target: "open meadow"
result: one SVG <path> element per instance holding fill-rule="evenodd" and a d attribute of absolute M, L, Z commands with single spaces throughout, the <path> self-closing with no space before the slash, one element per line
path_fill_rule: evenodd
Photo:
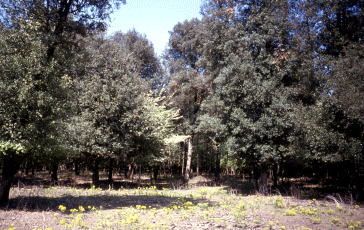
<path fill-rule="evenodd" d="M 234 188 L 227 186 L 211 186 L 209 179 L 201 176 L 193 178 L 188 188 L 182 188 L 176 179 L 163 184 L 163 180 L 155 186 L 151 186 L 144 183 L 142 188 L 133 188 L 126 183 L 118 188 L 99 188 L 87 186 L 87 182 L 81 177 L 73 176 L 73 187 L 66 185 L 49 186 L 40 178 L 34 178 L 31 186 L 30 180 L 18 179 L 18 184 L 14 185 L 11 191 L 9 204 L 0 210 L 0 229 L 43 229 L 177 229 L 302 229 L 364 229 L 364 210 L 362 206 L 357 204 L 343 201 L 339 195 L 317 199 L 299 198 L 291 196 L 283 196 L 278 193 L 266 195 L 250 192 L 249 183 L 242 183 Z M 70 179 L 65 177 L 62 181 L 70 183 Z M 143 181 L 148 181 L 146 176 L 142 176 Z"/>

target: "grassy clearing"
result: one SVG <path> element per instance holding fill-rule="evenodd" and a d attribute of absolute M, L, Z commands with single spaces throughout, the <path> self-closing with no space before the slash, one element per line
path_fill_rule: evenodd
<path fill-rule="evenodd" d="M 10 195 L 11 199 L 11 205 L 0 210 L 0 230 L 5 229 L 125 229 L 263 229 L 349 229 L 364 229 L 364 209 L 360 206 L 353 204 L 349 205 L 333 199 L 316 200 L 314 199 L 307 200 L 286 196 L 240 195 L 235 189 L 231 190 L 226 187 L 194 186 L 190 189 L 176 190 L 151 186 L 143 188 L 133 189 L 121 188 L 117 190 L 96 188 L 75 188 L 60 186 L 43 188 L 38 186 L 21 188 L 13 188 Z"/>

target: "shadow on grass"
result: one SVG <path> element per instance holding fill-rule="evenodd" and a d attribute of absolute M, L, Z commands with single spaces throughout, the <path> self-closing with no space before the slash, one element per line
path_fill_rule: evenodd
<path fill-rule="evenodd" d="M 194 204 L 201 203 L 207 203 L 211 206 L 215 206 L 219 204 L 200 198 L 201 199 L 191 198 L 188 196 L 180 195 L 178 196 L 167 193 L 164 195 L 137 195 L 138 190 L 131 191 L 132 194 L 128 194 L 124 195 L 114 191 L 97 191 L 97 193 L 89 195 L 76 195 L 68 194 L 66 189 L 63 195 L 59 194 L 54 197 L 48 197 L 44 195 L 26 196 L 26 195 L 16 197 L 11 199 L 6 206 L 0 208 L 3 210 L 16 210 L 39 211 L 59 211 L 59 206 L 62 205 L 68 208 L 66 212 L 68 212 L 72 209 L 79 209 L 79 206 L 83 206 L 86 210 L 86 212 L 91 211 L 90 208 L 94 207 L 98 210 L 119 209 L 127 207 L 135 207 L 138 205 L 144 206 L 148 209 L 154 208 L 159 209 L 163 209 L 164 207 L 183 206 L 183 203 L 188 201 Z"/>

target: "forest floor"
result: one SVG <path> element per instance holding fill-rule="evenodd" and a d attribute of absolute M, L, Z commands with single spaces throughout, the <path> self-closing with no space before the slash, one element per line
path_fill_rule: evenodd
<path fill-rule="evenodd" d="M 79 176 L 75 176 L 70 172 L 64 171 L 60 173 L 58 185 L 52 185 L 49 181 L 49 174 L 45 172 L 39 172 L 34 176 L 18 176 L 10 192 L 10 201 L 7 206 L 0 209 L 0 229 L 43 229 L 147 229 L 187 229 L 191 230 L 204 229 L 310 229 L 364 229 L 364 207 L 360 204 L 356 204 L 350 196 L 319 194 L 313 189 L 301 190 L 294 186 L 287 189 L 287 194 L 281 194 L 278 190 L 267 194 L 261 194 L 254 192 L 254 186 L 250 183 L 234 176 L 225 176 L 219 184 L 215 184 L 210 178 L 201 176 L 192 178 L 188 187 L 184 187 L 180 179 L 161 179 L 154 184 L 146 174 L 141 177 L 141 188 L 137 188 L 138 182 L 137 176 L 131 180 L 124 180 L 119 176 L 115 175 L 113 185 L 103 182 L 99 188 L 91 186 L 88 173 L 84 172 Z M 101 174 L 101 182 L 106 180 L 106 174 Z"/>

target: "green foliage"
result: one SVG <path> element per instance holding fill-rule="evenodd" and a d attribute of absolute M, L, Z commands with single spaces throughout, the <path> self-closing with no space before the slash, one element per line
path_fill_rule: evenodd
<path fill-rule="evenodd" d="M 146 36 L 139 33 L 134 29 L 124 34 L 120 32 L 118 32 L 111 37 L 115 42 L 119 43 L 120 46 L 124 47 L 125 51 L 129 56 L 129 60 L 132 64 L 134 68 L 133 70 L 137 72 L 143 78 L 147 78 L 151 79 L 159 76 L 161 69 L 159 61 L 154 51 L 153 45 L 146 37 Z"/>
<path fill-rule="evenodd" d="M 347 116 L 358 119 L 363 123 L 363 117 L 364 113 L 363 106 L 363 84 L 364 79 L 361 74 L 364 69 L 362 58 L 364 54 L 364 47 L 362 43 L 354 42 L 356 43 L 351 43 L 344 47 L 338 59 L 333 61 L 333 72 L 328 82 L 327 87 L 329 89 L 331 89 L 331 93 L 330 97 L 327 97 L 327 101 L 336 103 L 340 108 L 343 108 Z"/>
<path fill-rule="evenodd" d="M 164 60 L 167 66 L 167 69 L 170 75 L 168 83 L 167 92 L 172 105 L 179 109 L 183 117 L 180 121 L 181 126 L 178 132 L 190 135 L 193 131 L 193 125 L 196 120 L 200 105 L 206 94 L 206 82 L 197 65 L 197 62 L 200 55 L 200 50 L 203 37 L 201 37 L 201 22 L 197 19 L 193 19 L 187 22 L 187 20 L 174 26 L 169 42 L 169 46 L 164 55 Z"/>
<path fill-rule="evenodd" d="M 143 63 L 145 60 L 133 55 L 133 47 L 125 46 L 122 34 L 118 34 L 108 39 L 98 36 L 87 41 L 87 49 L 90 58 L 85 75 L 78 81 L 73 83 L 76 94 L 74 102 L 77 114 L 69 119 L 67 123 L 69 140 L 74 150 L 95 156 L 104 158 L 108 157 L 125 159 L 125 161 L 142 163 L 154 160 L 155 156 L 160 154 L 163 144 L 163 139 L 168 136 L 172 125 L 172 120 L 176 118 L 178 111 L 174 109 L 166 109 L 165 99 L 161 96 L 153 95 L 150 91 L 150 84 L 136 63 Z M 149 42 L 144 38 L 134 37 L 138 39 Z M 144 48 L 141 44 L 134 49 Z M 135 31 L 130 33 L 135 36 Z"/>
<path fill-rule="evenodd" d="M 205 42 L 206 54 L 202 59 L 201 63 L 207 70 L 213 84 L 212 91 L 215 95 L 210 96 L 203 106 L 205 114 L 201 118 L 201 127 L 206 127 L 205 123 L 210 124 L 217 134 L 224 130 L 229 131 L 221 137 L 228 137 L 227 148 L 231 154 L 237 153 L 244 158 L 254 162 L 264 161 L 262 162 L 276 161 L 282 157 L 285 147 L 288 143 L 286 138 L 293 126 L 287 116 L 292 106 L 287 99 L 287 95 L 282 94 L 284 86 L 279 77 L 279 69 L 274 61 L 275 57 L 274 51 L 285 38 L 285 31 L 277 29 L 283 26 L 281 21 L 278 17 L 285 12 L 279 7 L 252 7 L 250 13 L 246 19 L 246 23 L 232 20 L 225 21 L 218 19 L 226 13 L 224 8 L 216 10 L 210 9 L 206 11 L 206 26 L 207 34 L 211 34 L 216 45 L 211 47 L 209 39 Z"/>
<path fill-rule="evenodd" d="M 21 156 L 21 155 L 26 153 L 26 148 L 20 144 L 15 144 L 8 142 L 1 142 L 0 145 L 0 152 L 2 156 L 7 156 L 16 155 Z"/>
<path fill-rule="evenodd" d="M 14 1 L 0 1 L 0 61 L 0 141 L 5 142 L 18 143 L 30 149 L 27 157 L 32 158 L 50 159 L 55 162 L 64 157 L 65 143 L 63 135 L 64 130 L 63 121 L 72 113 L 70 99 L 73 95 L 71 89 L 73 80 L 83 75 L 85 58 L 83 50 L 82 37 L 93 33 L 99 30 L 105 29 L 105 22 L 112 8 L 122 1 L 69 1 L 63 0 L 53 1 Z M 4 157 L 3 177 L 0 181 L 0 202 L 4 203 L 7 201 L 12 178 L 17 172 L 20 165 L 26 158 L 11 159 L 8 157 Z"/>
<path fill-rule="evenodd" d="M 100 159 L 118 158 L 128 164 L 134 163 L 141 164 L 176 160 L 181 149 L 171 144 L 191 137 L 204 166 L 215 163 L 217 173 L 220 163 L 224 167 L 259 167 L 264 170 L 268 164 L 280 165 L 288 171 L 292 166 L 314 170 L 330 169 L 334 165 L 340 166 L 340 175 L 349 172 L 353 163 L 356 181 L 360 176 L 363 153 L 363 47 L 363 5 L 355 1 L 275 1 L 207 0 L 201 10 L 203 17 L 178 23 L 170 33 L 169 43 L 163 57 L 163 70 L 150 41 L 143 35 L 134 30 L 125 33 L 119 32 L 108 38 L 103 33 L 109 13 L 123 1 L 68 1 L 64 0 L 24 1 L 0 1 L 0 132 L 0 154 L 3 159 L 14 155 L 13 166 L 20 165 L 23 155 L 35 161 L 39 158 L 56 163 L 76 152 Z M 10 172 L 7 181 L 12 181 Z"/>
<path fill-rule="evenodd" d="M 194 139 L 194 143 L 204 143 L 206 137 L 212 141 L 208 144 L 223 154 L 221 158 L 223 165 L 229 165 L 228 159 L 249 164 L 262 165 L 266 163 L 279 163 L 291 167 L 295 165 L 302 168 L 307 168 L 311 161 L 318 165 L 331 164 L 360 161 L 363 152 L 361 91 L 362 53 L 362 5 L 354 1 L 309 2 L 295 1 L 218 1 L 210 0 L 205 2 L 201 9 L 203 16 L 201 20 L 194 19 L 177 24 L 171 32 L 169 44 L 164 57 L 170 79 L 167 89 L 174 106 L 180 109 L 184 117 L 178 132 L 203 134 Z M 208 158 L 207 150 L 203 151 L 204 157 Z"/>
<path fill-rule="evenodd" d="M 6 140 L 10 140 L 21 143 L 24 142 L 41 146 L 45 146 L 48 142 L 50 137 L 57 129 L 55 121 L 64 115 L 64 109 L 67 108 L 67 94 L 68 88 L 66 75 L 60 64 L 60 60 L 53 60 L 48 67 L 42 64 L 43 59 L 46 54 L 45 47 L 38 39 L 37 33 L 22 30 L 18 31 L 4 28 L 1 38 L 2 71 L 1 89 L 0 117 L 1 131 L 1 139 Z M 24 22 L 23 26 L 27 28 L 32 28 L 34 24 Z"/>

